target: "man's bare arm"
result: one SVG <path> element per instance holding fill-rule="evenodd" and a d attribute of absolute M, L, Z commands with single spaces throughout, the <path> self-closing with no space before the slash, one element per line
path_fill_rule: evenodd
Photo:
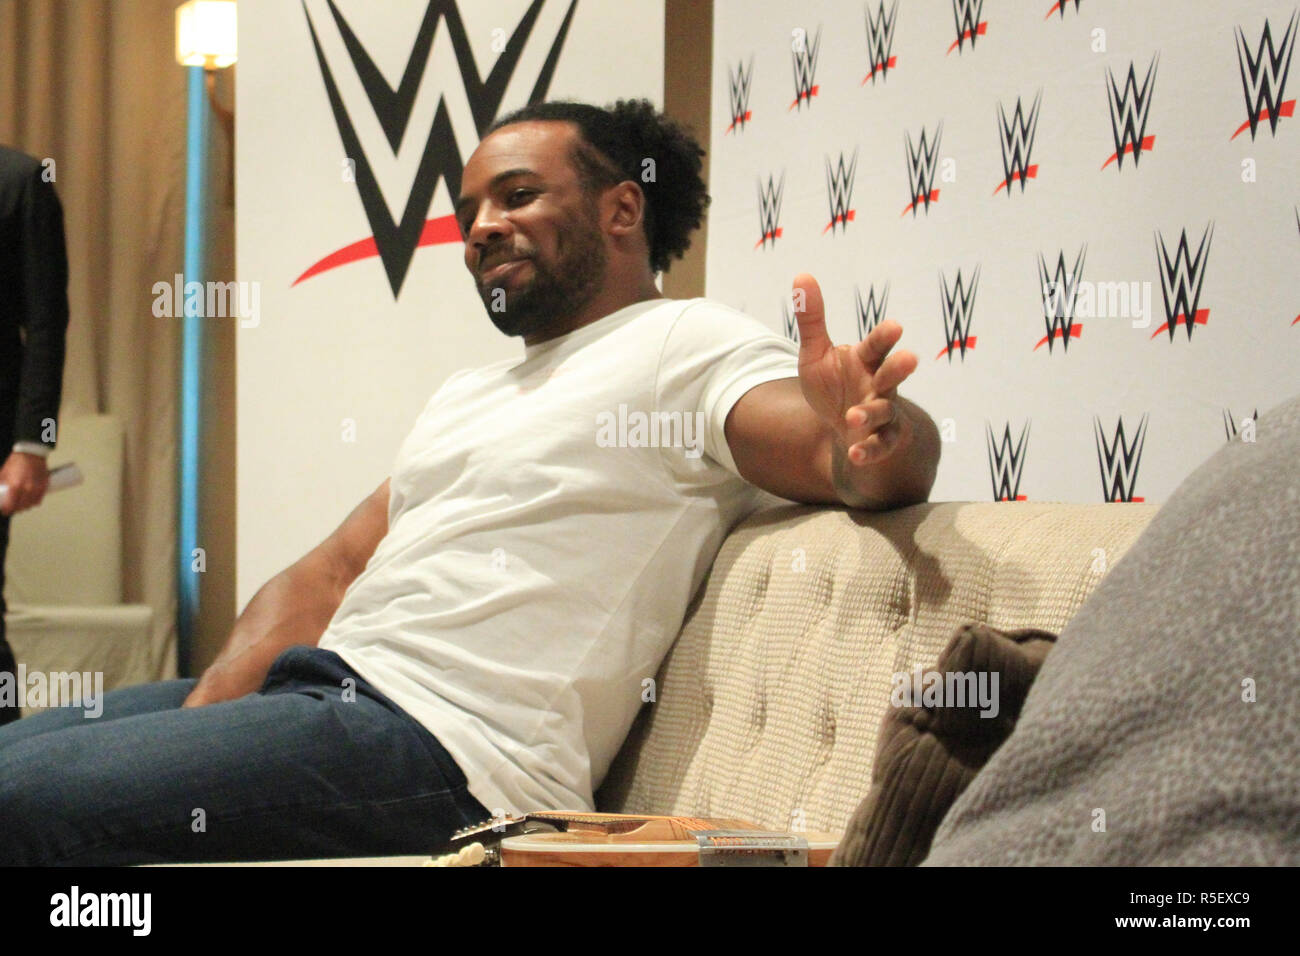
<path fill-rule="evenodd" d="M 259 690 L 274 660 L 283 650 L 296 645 L 315 646 L 337 609 L 348 586 L 358 577 L 388 529 L 389 479 L 366 498 L 328 538 L 266 584 L 254 596 L 236 622 L 225 646 L 185 701 L 184 707 L 196 707 L 240 697 Z"/>
<path fill-rule="evenodd" d="M 939 432 L 927 412 L 900 396 L 893 399 L 898 408 L 897 437 L 888 455 L 865 467 L 851 468 L 845 446 L 809 406 L 795 377 L 764 383 L 750 390 L 733 407 L 725 423 L 725 436 L 741 475 L 750 483 L 779 496 L 804 503 L 840 505 L 871 510 L 901 507 L 926 501 L 935 478 L 940 451 Z"/>
<path fill-rule="evenodd" d="M 916 370 L 918 359 L 906 350 L 890 353 L 904 329 L 891 319 L 878 323 L 859 344 L 834 346 L 828 336 L 821 290 L 814 277 L 803 273 L 794 279 L 794 305 L 799 328 L 798 377 L 764 383 L 748 391 L 733 407 L 724 426 L 726 439 L 741 476 L 778 496 L 811 503 L 833 503 L 855 508 L 884 509 L 926 502 L 934 481 L 940 453 L 939 433 L 925 411 L 897 394 L 898 386 Z"/>

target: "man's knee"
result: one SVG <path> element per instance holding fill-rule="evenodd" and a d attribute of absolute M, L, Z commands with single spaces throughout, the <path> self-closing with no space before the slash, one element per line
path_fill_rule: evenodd
<path fill-rule="evenodd" d="M 29 743 L 0 752 L 0 865 L 41 865 L 56 861 L 61 849 L 66 849 L 77 840 L 78 823 L 72 803 L 74 793 L 84 792 L 74 778 L 78 772 L 76 767 L 63 767 L 41 757 L 40 751 Z"/>

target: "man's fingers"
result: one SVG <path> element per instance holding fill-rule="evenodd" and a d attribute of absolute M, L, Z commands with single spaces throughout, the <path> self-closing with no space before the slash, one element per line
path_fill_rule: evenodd
<path fill-rule="evenodd" d="M 878 395 L 892 395 L 899 385 L 915 371 L 919 361 L 913 352 L 903 350 L 889 356 L 873 376 L 873 391 Z"/>
<path fill-rule="evenodd" d="M 897 415 L 897 404 L 888 398 L 877 398 L 852 407 L 846 415 L 846 424 L 860 434 L 856 437 L 865 437 L 865 433 L 872 432 L 894 421 Z"/>
<path fill-rule="evenodd" d="M 917 367 L 918 361 L 914 353 L 904 350 L 890 356 L 872 378 L 872 390 L 869 396 L 864 396 L 864 400 L 848 409 L 845 416 L 845 424 L 854 428 L 877 428 L 892 421 L 897 414 L 896 389 Z"/>
<path fill-rule="evenodd" d="M 857 346 L 858 357 L 867 369 L 873 371 L 877 368 L 901 337 L 903 329 L 900 324 L 892 320 L 885 320 L 875 327 Z"/>
<path fill-rule="evenodd" d="M 800 348 L 799 365 L 820 359 L 831 346 L 825 323 L 824 303 L 818 283 L 810 274 L 798 274 L 793 281 L 793 300 L 795 315 L 799 326 Z"/>
<path fill-rule="evenodd" d="M 864 440 L 849 447 L 848 456 L 851 463 L 855 465 L 867 464 L 887 457 L 898 442 L 901 432 L 897 425 L 891 424 L 880 429 Z"/>

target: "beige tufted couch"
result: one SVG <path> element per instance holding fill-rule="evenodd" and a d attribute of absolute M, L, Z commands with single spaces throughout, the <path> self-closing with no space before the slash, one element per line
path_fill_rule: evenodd
<path fill-rule="evenodd" d="M 1136 539 L 1158 508 L 1144 504 L 931 503 L 876 515 L 785 503 L 754 513 L 727 537 L 699 595 L 688 610 L 682 632 L 656 678 L 656 701 L 646 704 L 596 798 L 598 810 L 743 817 L 768 827 L 841 831 L 868 790 L 877 731 L 888 705 L 891 674 L 917 664 L 930 668 L 957 626 L 972 619 L 1003 628 L 1035 626 L 1059 633 L 1096 584 Z M 276 862 L 262 866 L 419 866 L 429 858 L 418 856 Z"/>
<path fill-rule="evenodd" d="M 726 540 L 700 593 L 688 611 L 683 630 L 657 677 L 656 700 L 646 705 L 596 798 L 599 810 L 741 817 L 775 828 L 841 831 L 868 790 L 877 732 L 889 702 L 892 674 L 919 666 L 929 670 L 960 623 L 980 620 L 998 628 L 1039 627 L 1057 634 L 1158 510 L 1150 504 L 974 503 L 929 503 L 879 515 L 791 505 L 762 509 L 737 526 Z"/>

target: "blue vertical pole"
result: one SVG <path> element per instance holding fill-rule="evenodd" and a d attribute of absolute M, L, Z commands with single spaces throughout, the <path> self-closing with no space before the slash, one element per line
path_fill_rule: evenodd
<path fill-rule="evenodd" d="M 178 669 L 181 677 L 190 676 L 192 641 L 199 605 L 199 575 L 193 568 L 197 536 L 200 459 L 202 324 L 204 308 L 205 205 L 207 170 L 209 112 L 203 67 L 188 67 L 187 169 L 185 231 L 183 343 L 180 383 L 178 561 Z"/>

